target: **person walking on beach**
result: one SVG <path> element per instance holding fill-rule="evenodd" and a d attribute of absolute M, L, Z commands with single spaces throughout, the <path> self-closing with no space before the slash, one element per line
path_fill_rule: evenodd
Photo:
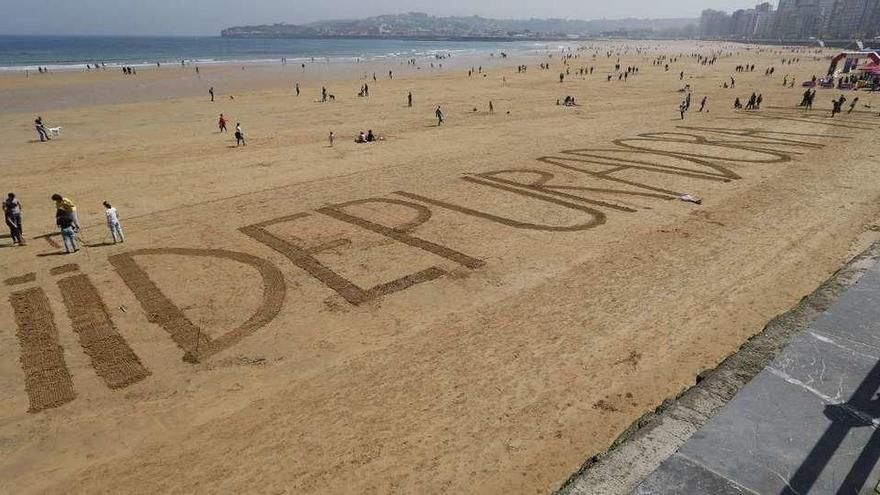
<path fill-rule="evenodd" d="M 15 194 L 10 192 L 3 204 L 3 208 L 5 221 L 10 230 L 10 237 L 12 238 L 13 244 L 17 244 L 21 246 L 25 245 L 22 235 L 23 235 L 21 212 L 21 203 L 15 196 Z"/>
<path fill-rule="evenodd" d="M 213 102 L 215 101 L 214 92 L 214 88 L 212 87 L 210 87 L 209 92 L 211 100 L 211 102 Z"/>
<path fill-rule="evenodd" d="M 321 96 L 321 100 L 322 102 L 326 102 L 327 100 L 327 92 L 326 87 L 323 87 L 322 85 Z"/>
<path fill-rule="evenodd" d="M 679 109 L 682 121 L 684 118 L 686 110 L 687 112 L 688 107 L 687 103 L 683 100 L 680 104 Z"/>
<path fill-rule="evenodd" d="M 760 109 L 760 106 L 763 100 L 763 98 L 762 94 L 758 94 L 758 95 L 755 102 L 755 109 L 758 110 Z"/>
<path fill-rule="evenodd" d="M 850 114 L 855 108 L 856 107 L 859 100 L 859 97 L 855 97 L 851 103 L 847 113 Z"/>
<path fill-rule="evenodd" d="M 708 97 L 706 96 L 704 96 L 701 100 L 700 105 L 699 112 L 703 112 L 704 109 L 707 102 Z"/>
<path fill-rule="evenodd" d="M 299 83 L 295 83 L 295 92 L 297 97 L 301 96 L 300 95 L 300 88 Z"/>
<path fill-rule="evenodd" d="M 833 104 L 832 110 L 831 117 L 834 117 L 836 114 L 841 112 L 842 101 L 844 101 L 844 99 L 842 95 L 839 100 L 832 100 L 832 104 Z"/>
<path fill-rule="evenodd" d="M 105 212 L 108 228 L 110 231 L 114 244 L 121 242 L 124 242 L 124 236 L 117 210 L 116 208 L 111 206 L 110 202 L 104 201 L 103 205 L 105 208 Z"/>
<path fill-rule="evenodd" d="M 219 117 L 218 123 L 219 131 L 220 133 L 227 132 L 227 123 L 225 119 L 223 114 L 221 113 Z"/>
<path fill-rule="evenodd" d="M 51 196 L 51 199 L 55 202 L 56 210 L 59 212 L 63 212 L 71 221 L 71 227 L 76 231 L 80 231 L 80 226 L 78 219 L 77 209 L 75 203 L 71 200 L 56 193 Z"/>
<path fill-rule="evenodd" d="M 236 146 L 246 146 L 245 137 L 243 131 L 242 131 L 240 123 L 236 124 L 235 136 L 237 144 Z"/>
<path fill-rule="evenodd" d="M 438 120 L 438 126 L 442 125 L 445 119 L 444 118 L 444 114 L 440 106 L 438 106 L 435 112 L 435 115 Z"/>
<path fill-rule="evenodd" d="M 332 147 L 333 147 L 336 139 L 336 136 L 334 132 L 332 130 L 329 134 L 329 146 Z"/>
<path fill-rule="evenodd" d="M 492 99 L 491 101 L 490 99 L 488 109 L 489 107 L 489 113 L 492 114 L 494 113 L 494 105 Z"/>
<path fill-rule="evenodd" d="M 60 229 L 66 253 L 77 252 L 79 249 L 76 242 L 75 235 L 76 231 L 74 227 L 74 222 L 70 215 L 65 210 L 58 209 L 56 213 L 56 224 Z"/>
<path fill-rule="evenodd" d="M 42 143 L 50 139 L 40 116 L 39 116 L 34 120 L 35 128 Z"/>
<path fill-rule="evenodd" d="M 407 99 L 407 101 L 408 107 L 412 107 L 413 101 L 413 97 L 412 92 L 408 92 Z"/>

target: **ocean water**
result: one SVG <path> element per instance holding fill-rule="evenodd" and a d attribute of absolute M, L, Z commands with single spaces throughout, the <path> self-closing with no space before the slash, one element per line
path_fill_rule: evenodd
<path fill-rule="evenodd" d="M 39 65 L 52 70 L 83 69 L 89 64 L 103 63 L 109 66 L 131 65 L 137 67 L 157 64 L 179 64 L 183 60 L 190 64 L 244 63 L 253 62 L 277 62 L 284 58 L 290 63 L 299 63 L 313 58 L 345 62 L 360 60 L 429 58 L 442 53 L 453 56 L 526 52 L 558 50 L 563 43 L 526 41 L 506 42 L 482 41 L 431 41 L 352 39 L 227 39 L 219 37 L 139 37 L 97 36 L 0 36 L 0 71 L 36 70 Z"/>

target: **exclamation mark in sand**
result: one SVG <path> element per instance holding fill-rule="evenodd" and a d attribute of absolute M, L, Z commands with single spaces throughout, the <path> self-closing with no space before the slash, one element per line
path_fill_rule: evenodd
<path fill-rule="evenodd" d="M 17 334 L 21 347 L 21 366 L 25 376 L 25 387 L 29 398 L 30 406 L 29 412 L 35 413 L 49 408 L 57 407 L 71 401 L 76 397 L 71 376 L 64 359 L 63 350 L 58 341 L 58 332 L 54 322 L 54 317 L 47 296 L 41 288 L 33 288 L 10 294 L 10 302 L 13 308 L 17 325 Z"/>
<path fill-rule="evenodd" d="M 119 333 L 108 312 L 99 293 L 87 275 L 81 274 L 59 280 L 58 283 L 73 329 L 77 334 L 84 351 L 89 357 L 98 376 L 102 378 L 108 387 L 112 389 L 124 388 L 147 377 L 150 373 L 142 364 L 137 356 Z"/>

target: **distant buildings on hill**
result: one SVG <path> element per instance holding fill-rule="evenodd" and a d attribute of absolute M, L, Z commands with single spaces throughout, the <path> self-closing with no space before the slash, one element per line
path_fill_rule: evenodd
<path fill-rule="evenodd" d="M 400 14 L 384 15 L 360 19 L 319 21 L 306 24 L 279 24 L 231 27 L 223 30 L 221 36 L 229 38 L 386 38 L 409 39 L 484 39 L 499 40 L 558 39 L 575 39 L 595 37 L 672 38 L 694 38 L 697 34 L 697 18 L 634 19 L 596 19 L 592 20 L 560 19 L 495 19 L 476 16 L 464 17 L 441 17 L 412 12 Z"/>
<path fill-rule="evenodd" d="M 730 14 L 722 11 L 707 9 L 702 12 L 699 31 L 701 38 L 750 39 L 805 39 L 814 38 L 837 39 L 871 39 L 880 35 L 880 0 L 779 0 L 778 9 L 774 10 L 772 5 L 766 2 L 758 5 L 753 9 L 739 9 Z"/>

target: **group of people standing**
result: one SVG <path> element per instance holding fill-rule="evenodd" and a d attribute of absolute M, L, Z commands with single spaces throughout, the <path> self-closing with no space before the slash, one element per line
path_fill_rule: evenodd
<path fill-rule="evenodd" d="M 65 250 L 68 254 L 79 251 L 76 235 L 81 228 L 78 217 L 76 204 L 68 198 L 56 193 L 51 196 L 56 208 L 55 222 L 60 231 Z M 6 223 L 10 231 L 10 236 L 14 245 L 26 246 L 23 236 L 22 211 L 22 204 L 15 194 L 10 191 L 2 206 Z M 124 235 L 117 210 L 109 202 L 103 201 L 107 225 L 114 243 L 124 242 Z"/>
<path fill-rule="evenodd" d="M 760 106 L 763 101 L 763 97 L 762 94 L 757 94 L 753 92 L 746 104 L 745 109 L 748 110 L 759 110 Z M 742 110 L 743 106 L 738 96 L 733 103 L 734 110 Z"/>
<path fill-rule="evenodd" d="M 81 227 L 79 222 L 76 204 L 71 200 L 56 193 L 50 197 L 55 202 L 56 210 L 56 224 L 59 228 L 61 233 L 65 250 L 68 254 L 79 250 L 76 238 L 76 233 L 80 231 Z M 106 222 L 114 244 L 124 241 L 124 236 L 117 209 L 105 200 L 102 204 L 105 209 Z"/>
<path fill-rule="evenodd" d="M 811 110 L 816 96 L 816 90 L 808 88 L 803 94 L 802 99 L 798 106 L 802 107 L 806 110 Z M 844 95 L 840 95 L 837 99 L 832 100 L 831 118 L 842 112 L 843 107 L 847 99 Z M 855 97 L 850 104 L 847 113 L 852 113 L 855 109 L 858 103 L 860 97 Z"/>
<path fill-rule="evenodd" d="M 234 135 L 236 139 L 236 146 L 246 146 L 245 136 L 241 127 L 241 123 L 236 123 Z M 221 113 L 218 120 L 218 128 L 220 133 L 228 132 L 227 126 L 227 122 L 223 114 Z"/>
<path fill-rule="evenodd" d="M 753 92 L 750 97 L 745 107 L 746 110 L 759 110 L 760 106 L 763 101 L 763 97 L 762 94 L 757 94 Z"/>
<path fill-rule="evenodd" d="M 812 109 L 812 107 L 816 94 L 816 90 L 808 88 L 803 94 L 802 100 L 799 104 L 800 107 L 804 107 L 804 109 L 808 110 Z"/>
<path fill-rule="evenodd" d="M 236 123 L 234 135 L 236 139 L 236 147 L 242 146 L 246 146 L 245 136 L 240 123 Z M 222 113 L 220 113 L 218 121 L 218 127 L 220 133 L 228 132 L 226 119 Z M 209 88 L 210 101 L 214 103 L 215 99 L 214 87 L 213 86 Z M 297 83 L 296 87 L 297 95 L 299 94 L 299 86 Z"/>

